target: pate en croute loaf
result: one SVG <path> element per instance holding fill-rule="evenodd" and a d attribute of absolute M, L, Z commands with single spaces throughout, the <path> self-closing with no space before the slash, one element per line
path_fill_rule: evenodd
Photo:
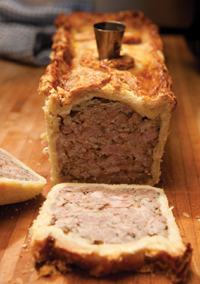
<path fill-rule="evenodd" d="M 61 182 L 77 182 L 119 184 L 123 183 L 130 184 L 148 184 L 153 185 L 159 181 L 160 173 L 160 164 L 166 140 L 168 136 L 171 113 L 176 105 L 176 100 L 171 90 L 172 81 L 167 70 L 162 50 L 162 43 L 156 26 L 139 11 L 126 11 L 122 12 L 105 14 L 78 12 L 67 15 L 60 15 L 55 22 L 57 31 L 53 38 L 51 61 L 40 81 L 39 93 L 46 96 L 44 109 L 46 121 L 47 132 L 43 137 L 48 140 L 53 184 Z M 93 28 L 94 23 L 103 21 L 120 21 L 125 24 L 126 28 L 119 58 L 99 60 Z"/>

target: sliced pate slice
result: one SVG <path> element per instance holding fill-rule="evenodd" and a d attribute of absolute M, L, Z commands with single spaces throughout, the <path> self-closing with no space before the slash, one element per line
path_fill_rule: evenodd
<path fill-rule="evenodd" d="M 168 202 L 163 190 L 149 186 L 129 185 L 81 184 L 64 183 L 55 186 L 48 195 L 47 199 L 41 208 L 40 213 L 30 229 L 30 233 L 32 238 L 31 244 L 32 254 L 36 265 L 41 266 L 48 263 L 53 264 L 59 270 L 65 271 L 64 267 L 66 267 L 70 264 L 74 264 L 88 270 L 90 274 L 97 277 L 120 271 L 157 272 L 162 273 L 171 279 L 175 284 L 185 280 L 188 271 L 191 258 L 191 249 L 190 244 L 184 245 L 171 210 L 168 206 Z"/>
<path fill-rule="evenodd" d="M 46 179 L 39 175 L 20 161 L 14 157 L 6 151 L 0 148 L 0 205 L 22 202 L 31 199 L 40 193 L 46 183 Z"/>

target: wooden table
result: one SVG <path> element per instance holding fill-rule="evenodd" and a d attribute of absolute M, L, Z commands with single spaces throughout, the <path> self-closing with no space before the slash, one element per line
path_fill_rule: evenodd
<path fill-rule="evenodd" d="M 30 238 L 28 230 L 38 213 L 38 209 L 51 187 L 50 176 L 50 166 L 47 155 L 43 155 L 42 151 L 47 145 L 41 143 L 40 135 L 45 131 L 45 126 L 42 108 L 45 99 L 37 94 L 38 81 L 46 68 L 40 67 L 33 67 L 22 65 L 8 61 L 0 60 L 0 147 L 8 151 L 47 179 L 47 183 L 41 195 L 29 201 L 12 205 L 0 206 L 0 283 L 23 284 L 33 283 L 40 284 L 48 283 L 69 284 L 89 284 L 93 283 L 104 284 L 118 284 L 127 283 L 131 284 L 154 283 L 170 284 L 171 282 L 163 276 L 142 275 L 131 273 L 121 273 L 97 280 L 89 275 L 84 271 L 77 269 L 65 276 L 59 275 L 48 278 L 39 278 L 35 270 L 30 251 Z M 168 198 L 170 206 L 174 206 L 173 212 L 185 242 L 190 242 L 193 248 L 193 256 L 190 275 L 187 284 L 200 284 L 200 219 L 198 220 L 200 213 L 200 72 L 198 72 L 194 57 L 188 49 L 182 36 L 163 36 L 164 50 L 167 65 L 174 82 L 173 89 L 177 97 L 178 103 L 177 108 L 172 116 L 170 136 L 166 144 L 163 160 L 161 181 L 159 186 L 164 188 Z"/>

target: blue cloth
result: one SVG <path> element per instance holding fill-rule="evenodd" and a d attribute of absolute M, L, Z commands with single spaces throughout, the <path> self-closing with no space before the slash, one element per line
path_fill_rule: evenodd
<path fill-rule="evenodd" d="M 92 11 L 92 2 L 88 0 L 78 0 L 80 1 L 73 0 L 66 2 L 59 2 L 55 4 L 49 4 L 41 6 L 31 6 L 25 5 L 16 0 L 0 0 L 0 57 L 18 61 L 24 63 L 36 65 L 47 65 L 49 62 L 49 55 L 51 51 L 51 37 L 55 32 L 55 28 L 53 25 L 55 18 L 61 13 L 67 14 L 77 10 Z"/>

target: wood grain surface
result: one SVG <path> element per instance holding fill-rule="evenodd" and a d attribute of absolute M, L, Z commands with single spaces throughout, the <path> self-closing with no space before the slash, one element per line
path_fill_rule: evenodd
<path fill-rule="evenodd" d="M 148 274 L 122 273 L 99 279 L 89 276 L 86 271 L 77 268 L 66 275 L 56 275 L 52 277 L 38 277 L 30 252 L 30 238 L 28 230 L 38 213 L 40 207 L 52 185 L 50 181 L 50 166 L 47 155 L 43 155 L 42 151 L 46 144 L 41 142 L 40 136 L 45 130 L 45 125 L 42 107 L 45 99 L 37 94 L 38 82 L 46 68 L 41 67 L 32 67 L 0 59 L 0 147 L 8 151 L 38 173 L 47 179 L 47 184 L 43 190 L 42 194 L 27 202 L 10 205 L 0 206 L 0 284 L 6 283 L 17 284 L 44 284 L 48 283 L 65 284 L 120 284 L 125 283 L 136 284 L 170 284 L 171 282 L 163 276 L 156 276 Z M 195 59 L 189 50 L 182 36 L 163 35 L 164 51 L 167 65 L 174 82 L 173 90 L 177 97 L 178 105 L 172 116 L 170 131 L 170 135 L 166 144 L 162 165 L 162 171 L 161 180 L 158 186 L 164 188 L 169 201 L 169 205 L 174 207 L 173 212 L 183 238 L 186 243 L 190 242 L 193 249 L 193 255 L 191 269 L 188 279 L 188 284 L 200 284 L 200 278 L 200 73 L 197 69 Z"/>

